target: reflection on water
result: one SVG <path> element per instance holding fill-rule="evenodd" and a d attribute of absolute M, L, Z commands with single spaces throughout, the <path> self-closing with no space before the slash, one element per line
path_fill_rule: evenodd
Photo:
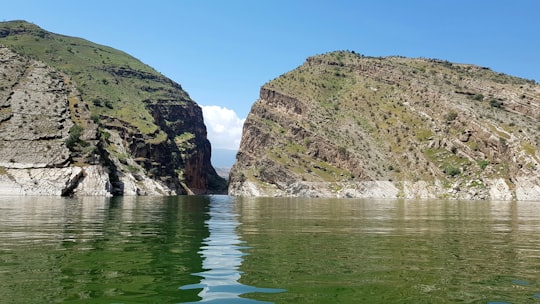
<path fill-rule="evenodd" d="M 208 234 L 204 226 L 205 212 L 209 201 L 199 198 L 177 197 L 165 198 L 153 197 L 141 198 L 130 197 L 120 198 L 81 198 L 77 199 L 37 197 L 30 198 L 2 197 L 0 203 L 0 303 L 177 303 L 181 301 L 192 301 L 198 298 L 195 292 L 179 292 L 178 286 L 197 282 L 189 273 L 201 271 L 201 258 L 197 253 L 202 241 Z"/>
<path fill-rule="evenodd" d="M 183 290 L 198 289 L 202 289 L 198 294 L 202 299 L 198 302 L 221 303 L 269 303 L 242 298 L 239 296 L 249 293 L 277 293 L 285 291 L 280 289 L 260 288 L 239 283 L 242 273 L 239 269 L 246 254 L 242 251 L 250 248 L 242 245 L 244 243 L 238 235 L 236 230 L 240 224 L 238 221 L 238 215 L 234 210 L 234 204 L 229 197 L 221 196 L 213 196 L 210 201 L 209 218 L 206 222 L 210 235 L 203 241 L 200 253 L 203 259 L 203 272 L 193 274 L 202 277 L 200 283 L 183 286 L 179 288 Z"/>
<path fill-rule="evenodd" d="M 197 302 L 220 303 L 476 303 L 540 303 L 540 202 L 514 202 L 294 199 L 235 199 L 224 196 L 193 196 L 187 197 L 63 198 L 0 198 L 0 303 L 190 303 Z"/>
<path fill-rule="evenodd" d="M 429 201 L 376 200 L 359 200 L 253 199 L 245 198 L 237 202 L 241 218 L 240 236 L 253 248 L 243 262 L 242 269 L 245 273 L 241 280 L 246 284 L 257 282 L 266 286 L 283 286 L 288 292 L 272 295 L 256 295 L 255 299 L 284 303 L 524 303 L 540 303 L 540 202 Z"/>

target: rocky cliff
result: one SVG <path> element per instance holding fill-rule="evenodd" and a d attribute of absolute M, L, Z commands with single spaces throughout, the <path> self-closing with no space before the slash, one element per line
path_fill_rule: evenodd
<path fill-rule="evenodd" d="M 211 147 L 207 137 L 201 109 L 178 84 L 163 76 L 134 58 L 122 52 L 81 39 L 49 33 L 34 25 L 23 21 L 0 22 L 0 194 L 21 195 L 154 195 L 220 193 L 226 192 L 226 181 L 217 175 L 210 162 Z"/>
<path fill-rule="evenodd" d="M 240 149 L 230 175 L 229 193 L 233 195 L 267 196 L 449 198 L 459 199 L 536 200 L 540 198 L 540 87 L 536 82 L 502 74 L 483 67 L 430 59 L 415 59 L 399 57 L 372 58 L 349 52 L 334 52 L 308 58 L 303 65 L 265 84 L 245 123 Z"/>

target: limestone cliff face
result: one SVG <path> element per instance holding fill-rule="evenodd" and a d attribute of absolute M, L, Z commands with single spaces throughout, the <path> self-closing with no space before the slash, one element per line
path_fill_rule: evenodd
<path fill-rule="evenodd" d="M 83 106 L 77 109 L 70 108 L 70 102 L 79 101 L 80 97 L 67 76 L 40 62 L 19 56 L 5 47 L 0 46 L 0 73 L 2 77 L 0 96 L 0 174 L 0 193 L 11 195 L 65 195 L 71 193 L 85 176 L 85 170 L 81 167 L 71 166 L 76 156 L 69 148 L 66 142 L 74 125 L 74 119 L 86 125 L 85 140 L 95 145 L 97 141 L 97 127 L 89 118 L 88 109 Z M 99 166 L 96 151 L 89 151 L 77 154 L 78 160 L 84 160 L 90 169 Z M 108 179 L 106 178 L 93 190 L 101 195 L 109 193 Z"/>
<path fill-rule="evenodd" d="M 494 72 L 486 68 L 437 60 L 395 57 L 377 58 L 366 57 L 350 52 L 334 52 L 309 58 L 303 65 L 265 84 L 245 123 L 240 149 L 230 175 L 229 193 L 233 195 L 268 196 L 378 197 L 537 200 L 540 196 L 540 86 L 534 82 Z"/>
<path fill-rule="evenodd" d="M 19 195 L 156 195 L 222 193 L 226 190 L 226 182 L 218 176 L 210 162 L 211 147 L 207 137 L 201 109 L 179 85 L 124 53 L 80 39 L 52 34 L 26 22 L 0 22 L 0 194 Z"/>

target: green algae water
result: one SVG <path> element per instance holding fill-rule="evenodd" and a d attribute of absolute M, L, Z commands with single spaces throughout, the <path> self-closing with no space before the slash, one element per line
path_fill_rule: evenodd
<path fill-rule="evenodd" d="M 540 303 L 540 202 L 424 201 L 335 199 L 252 199 L 223 196 L 193 196 L 189 197 L 135 197 L 113 198 L 0 198 L 0 303 Z"/>

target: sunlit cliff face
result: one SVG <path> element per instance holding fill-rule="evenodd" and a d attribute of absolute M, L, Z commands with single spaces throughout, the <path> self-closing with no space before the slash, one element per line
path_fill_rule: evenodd
<path fill-rule="evenodd" d="M 236 163 L 231 172 L 229 191 L 235 195 L 262 196 L 383 197 L 486 199 L 532 199 L 540 193 L 540 183 L 538 179 L 540 132 L 537 122 L 540 118 L 540 86 L 532 81 L 493 72 L 486 68 L 438 60 L 397 57 L 371 58 L 348 52 L 333 52 L 308 58 L 303 65 L 265 84 L 244 125 L 243 135 Z"/>

